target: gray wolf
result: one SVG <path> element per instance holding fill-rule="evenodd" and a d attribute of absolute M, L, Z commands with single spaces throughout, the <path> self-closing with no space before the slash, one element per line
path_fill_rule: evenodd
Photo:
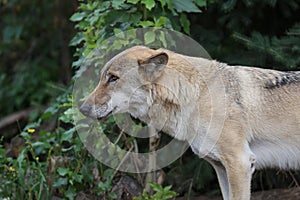
<path fill-rule="evenodd" d="M 300 71 L 287 72 L 240 66 L 232 66 L 212 60 L 186 56 L 164 49 L 155 50 L 142 46 L 135 46 L 124 51 L 114 57 L 103 67 L 98 85 L 81 106 L 80 110 L 85 116 L 101 119 L 115 113 L 129 112 L 133 116 L 151 125 L 180 140 L 188 141 L 194 152 L 212 164 L 217 174 L 224 200 L 243 200 L 250 199 L 251 179 L 254 170 L 266 167 L 277 167 L 283 169 L 300 169 Z M 221 129 L 211 129 L 210 124 L 213 114 L 216 119 L 220 119 Z M 211 148 L 202 148 L 202 142 L 205 137 L 205 145 L 211 144 Z M 162 119 L 167 119 L 161 124 Z"/>

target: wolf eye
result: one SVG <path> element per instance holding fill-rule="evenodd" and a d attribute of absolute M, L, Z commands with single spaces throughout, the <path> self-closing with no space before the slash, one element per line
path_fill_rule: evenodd
<path fill-rule="evenodd" d="M 114 82 L 120 78 L 114 75 L 110 74 L 109 75 L 107 83 L 111 83 Z"/>

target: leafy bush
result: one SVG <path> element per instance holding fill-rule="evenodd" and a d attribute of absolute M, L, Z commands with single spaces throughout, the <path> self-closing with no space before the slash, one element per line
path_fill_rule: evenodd
<path fill-rule="evenodd" d="M 77 22 L 76 27 L 78 32 L 71 42 L 71 45 L 79 46 L 84 42 L 84 48 L 77 48 L 76 54 L 80 59 L 72 64 L 76 67 L 81 66 L 85 57 L 95 48 L 106 49 L 110 47 L 103 42 L 108 38 L 123 31 L 127 31 L 131 29 L 140 27 L 143 28 L 151 27 L 166 28 L 189 33 L 190 22 L 187 17 L 187 13 L 193 12 L 196 13 L 202 12 L 198 6 L 206 6 L 206 1 L 204 0 L 193 1 L 189 0 L 184 3 L 178 0 L 174 1 L 168 1 L 162 0 L 158 1 L 150 0 L 127 0 L 129 1 L 122 0 L 120 1 L 92 1 L 84 2 L 79 5 L 79 11 L 74 14 L 70 19 L 74 22 Z M 128 44 L 124 41 L 126 43 L 120 44 L 115 44 L 115 48 L 120 48 Z M 147 38 L 151 44 L 151 34 L 148 34 Z"/>
<path fill-rule="evenodd" d="M 154 192 L 154 194 L 149 194 L 145 189 L 143 192 L 141 196 L 142 197 L 134 197 L 133 200 L 167 200 L 177 196 L 176 192 L 172 191 L 171 190 L 171 186 L 162 187 L 162 186 L 157 183 L 153 182 L 151 182 L 149 183 Z"/>
<path fill-rule="evenodd" d="M 55 4 L 60 1 L 51 2 L 22 0 L 3 1 L 0 10 L 1 14 L 0 75 L 1 117 L 20 109 L 42 105 L 52 102 L 50 107 L 32 123 L 19 128 L 20 136 L 13 138 L 1 138 L 0 155 L 0 198 L 23 199 L 49 199 L 54 196 L 72 200 L 81 195 L 88 198 L 116 199 L 116 194 L 112 187 L 119 174 L 98 162 L 87 152 L 76 132 L 76 128 L 72 116 L 74 112 L 72 105 L 71 87 L 60 84 L 69 82 L 56 74 L 70 73 L 68 62 L 62 61 L 65 34 L 72 35 L 72 28 L 57 23 L 71 11 L 53 14 L 53 9 L 57 7 L 71 8 L 75 1 L 65 0 L 64 6 Z M 107 38 L 138 27 L 158 27 L 171 29 L 190 34 L 216 58 L 229 63 L 256 65 L 269 68 L 295 70 L 299 69 L 299 20 L 296 16 L 300 4 L 296 0 L 288 1 L 265 0 L 261 1 L 232 1 L 178 0 L 112 0 L 108 1 L 90 0 L 79 2 L 78 11 L 69 18 L 76 24 L 77 33 L 70 43 L 76 49 L 75 54 L 77 60 L 73 62 L 75 74 L 73 80 L 89 67 L 82 65 L 86 58 L 96 47 L 107 51 L 121 49 L 128 45 L 124 39 L 114 43 L 106 43 Z M 182 158 L 164 169 L 167 173 L 166 184 L 172 184 L 174 190 L 181 194 L 195 195 L 199 193 L 213 195 L 220 194 L 215 174 L 210 166 L 188 151 Z M 300 174 L 289 172 L 274 176 L 277 171 L 264 171 L 254 174 L 253 190 L 278 188 L 297 183 Z M 145 191 L 139 199 L 173 198 L 176 194 L 168 188 L 152 183 L 153 195 Z M 120 132 L 111 118 L 106 124 L 102 124 L 105 133 L 110 133 L 111 140 L 118 140 Z M 142 42 L 152 45 L 156 36 L 164 47 L 166 37 L 148 32 Z M 117 143 L 123 148 L 129 149 L 132 142 L 141 142 L 129 137 Z M 7 156 L 7 148 L 19 153 L 15 159 Z M 9 139 L 10 143 L 9 148 L 4 145 Z M 132 175 L 136 179 L 142 182 L 140 177 Z M 270 12 L 274 14 L 266 16 Z"/>
<path fill-rule="evenodd" d="M 297 24 L 287 31 L 286 35 L 280 38 L 273 36 L 272 38 L 263 35 L 257 32 L 253 32 L 251 36 L 249 37 L 237 33 L 233 36 L 242 43 L 246 45 L 249 49 L 254 50 L 258 53 L 262 53 L 267 54 L 273 57 L 276 62 L 283 66 L 276 66 L 272 68 L 277 69 L 300 70 L 300 60 L 299 56 L 300 52 L 300 36 L 299 38 L 300 32 L 300 25 Z"/>

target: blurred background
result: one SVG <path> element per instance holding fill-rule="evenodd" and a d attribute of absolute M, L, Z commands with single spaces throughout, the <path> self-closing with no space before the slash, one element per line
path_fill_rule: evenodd
<path fill-rule="evenodd" d="M 0 173 L 0 199 L 133 199 L 136 195 L 140 199 L 166 199 L 173 198 L 176 192 L 177 198 L 220 198 L 220 192 L 214 171 L 207 163 L 199 159 L 189 150 L 176 162 L 160 171 L 152 174 L 152 183 L 147 187 L 149 179 L 147 174 L 128 174 L 115 171 L 103 165 L 93 158 L 84 148 L 75 131 L 75 125 L 72 119 L 72 84 L 86 55 L 96 47 L 108 48 L 102 43 L 111 36 L 122 31 L 140 27 L 160 27 L 179 31 L 191 37 L 202 45 L 213 59 L 233 65 L 246 65 L 279 70 L 300 70 L 300 2 L 296 0 L 283 1 L 279 0 L 231 0 L 227 1 L 207 0 L 113 0 L 106 1 L 94 0 L 55 0 L 51 1 L 39 0 L 0 0 Z M 296 199 L 300 193 L 293 189 L 299 186 L 300 174 L 295 171 L 265 170 L 255 172 L 252 189 L 253 192 L 271 190 L 272 199 Z M 115 125 L 112 118 L 102 125 L 106 133 L 110 133 L 112 138 L 119 136 L 121 131 Z M 147 143 L 127 136 L 122 138 L 120 145 L 129 150 L 134 141 L 142 144 Z M 126 43 L 114 44 L 113 48 L 120 49 Z M 162 136 L 162 143 L 168 140 L 167 136 Z M 151 43 L 153 38 L 144 38 Z M 144 144 L 144 150 L 147 151 L 148 146 Z M 166 186 L 171 184 L 172 188 Z"/>

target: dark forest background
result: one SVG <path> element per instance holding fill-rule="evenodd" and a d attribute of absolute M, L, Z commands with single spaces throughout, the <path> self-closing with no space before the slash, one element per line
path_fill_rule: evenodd
<path fill-rule="evenodd" d="M 246 65 L 279 70 L 300 70 L 300 2 L 296 0 L 240 0 L 219 1 L 215 0 L 113 0 L 106 1 L 88 0 L 55 0 L 51 1 L 39 0 L 0 0 L 0 198 L 21 199 L 50 199 L 54 197 L 66 199 L 130 199 L 139 194 L 144 187 L 148 190 L 139 199 L 167 199 L 173 197 L 176 191 L 177 196 L 188 197 L 203 195 L 212 197 L 220 195 L 216 176 L 212 168 L 205 162 L 199 159 L 189 150 L 176 162 L 157 173 L 158 179 L 162 182 L 156 180 L 147 188 L 146 175 L 128 174 L 117 172 L 103 165 L 92 157 L 83 146 L 75 131 L 75 125 L 72 119 L 72 88 L 74 77 L 86 55 L 108 38 L 119 32 L 140 27 L 158 27 L 172 29 L 188 35 L 201 44 L 214 59 L 234 65 Z M 299 186 L 300 174 L 296 171 L 265 170 L 255 172 L 252 187 L 252 192 L 282 188 L 293 188 Z M 105 124 L 105 131 L 119 136 L 120 132 L 116 127 L 112 119 Z M 127 182 L 136 185 L 137 190 L 131 190 Z M 133 141 L 127 138 L 123 142 Z M 172 184 L 172 189 L 166 186 Z"/>

